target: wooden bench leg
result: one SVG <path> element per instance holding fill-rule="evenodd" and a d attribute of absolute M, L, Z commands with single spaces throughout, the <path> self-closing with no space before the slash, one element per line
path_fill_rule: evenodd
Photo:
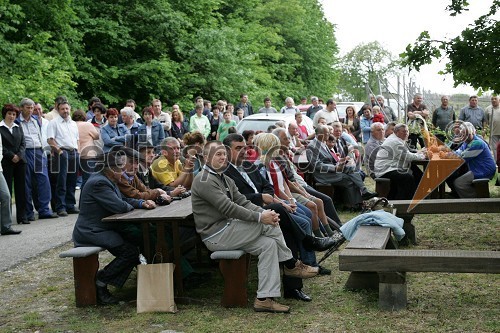
<path fill-rule="evenodd" d="M 73 258 L 74 283 L 75 289 L 75 294 L 76 306 L 80 307 L 92 305 L 96 305 L 97 302 L 96 297 L 95 277 L 99 267 L 98 254 L 94 254 L 87 257 L 77 257 Z"/>
<path fill-rule="evenodd" d="M 248 265 L 249 265 L 250 255 L 247 254 L 238 259 L 234 260 L 224 259 L 220 260 L 219 267 L 224 279 L 224 290 L 221 305 L 225 307 L 246 307 L 248 302 L 247 289 Z"/>
<path fill-rule="evenodd" d="M 407 303 L 407 295 L 406 272 L 395 272 L 393 273 L 379 273 L 379 309 L 387 311 L 396 311 L 406 309 Z"/>
<path fill-rule="evenodd" d="M 476 179 L 472 181 L 476 192 L 476 197 L 479 198 L 488 198 L 490 197 L 489 186 L 489 179 Z"/>
<path fill-rule="evenodd" d="M 396 215 L 404 220 L 403 229 L 405 231 L 405 235 L 403 239 L 399 241 L 399 245 L 402 246 L 406 246 L 410 244 L 417 245 L 416 232 L 415 226 L 412 224 L 413 214 L 406 214 L 402 215 L 398 214 Z"/>

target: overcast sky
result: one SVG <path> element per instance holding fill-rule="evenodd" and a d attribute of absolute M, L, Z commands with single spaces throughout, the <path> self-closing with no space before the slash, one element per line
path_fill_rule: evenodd
<path fill-rule="evenodd" d="M 452 0 L 421 0 L 417 1 L 403 0 L 320 0 L 323 5 L 326 18 L 336 25 L 335 34 L 341 55 L 345 54 L 361 43 L 366 43 L 376 40 L 386 49 L 397 56 L 404 51 L 407 45 L 415 42 L 421 31 L 428 30 L 432 38 L 441 40 L 455 37 L 477 18 L 489 10 L 493 0 L 474 0 L 470 1 L 469 11 L 453 17 L 444 9 L 450 4 Z M 447 94 L 458 93 L 474 94 L 475 90 L 470 87 L 461 85 L 454 89 L 451 76 L 437 75 L 438 71 L 444 69 L 445 63 L 436 60 L 430 65 L 423 66 L 419 73 L 412 71 L 412 76 L 419 86 L 437 93 Z"/>

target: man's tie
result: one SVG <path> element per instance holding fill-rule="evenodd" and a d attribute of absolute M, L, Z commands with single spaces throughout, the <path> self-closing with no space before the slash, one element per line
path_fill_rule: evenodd
<path fill-rule="evenodd" d="M 242 166 L 241 165 L 237 167 L 238 172 L 239 172 L 244 179 L 253 189 L 255 193 L 259 193 L 258 192 L 255 186 L 255 185 L 250 178 Z"/>

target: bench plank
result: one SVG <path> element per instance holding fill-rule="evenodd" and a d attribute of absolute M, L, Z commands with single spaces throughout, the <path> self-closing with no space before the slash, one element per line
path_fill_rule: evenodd
<path fill-rule="evenodd" d="M 391 233 L 391 229 L 386 227 L 376 226 L 361 226 L 357 229 L 353 239 L 349 243 L 345 249 L 385 249 L 388 242 L 390 238 Z"/>
<path fill-rule="evenodd" d="M 392 272 L 438 272 L 471 273 L 500 273 L 500 252 L 494 251 L 471 251 L 449 250 L 370 250 L 346 249 L 339 254 L 339 270 L 344 271 Z"/>
<path fill-rule="evenodd" d="M 500 198 L 470 198 L 468 199 L 442 199 L 422 200 L 411 211 L 407 211 L 413 200 L 394 200 L 390 202 L 397 211 L 397 215 L 404 214 L 432 214 L 461 213 L 500 213 Z"/>

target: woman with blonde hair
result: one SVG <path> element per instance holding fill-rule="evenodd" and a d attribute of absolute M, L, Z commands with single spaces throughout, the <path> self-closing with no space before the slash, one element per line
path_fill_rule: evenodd
<path fill-rule="evenodd" d="M 276 160 L 280 153 L 281 145 L 279 140 L 273 133 L 260 133 L 254 139 L 254 143 L 256 147 L 260 152 L 260 157 L 255 163 L 264 177 L 270 182 L 274 189 L 274 199 L 285 207 L 295 223 L 303 229 L 306 234 L 312 235 L 312 213 L 308 208 L 296 202 L 292 195 L 287 183 L 286 177 L 282 171 L 279 164 Z M 299 244 L 301 260 L 308 265 L 313 266 L 318 266 L 314 252 L 305 250 L 302 245 Z"/>
<path fill-rule="evenodd" d="M 184 121 L 184 117 L 182 112 L 181 111 L 176 109 L 177 110 L 173 110 L 171 116 L 172 120 L 171 131 L 171 136 L 177 139 L 182 146 L 182 141 L 185 134 L 189 132 L 188 124 Z"/>

